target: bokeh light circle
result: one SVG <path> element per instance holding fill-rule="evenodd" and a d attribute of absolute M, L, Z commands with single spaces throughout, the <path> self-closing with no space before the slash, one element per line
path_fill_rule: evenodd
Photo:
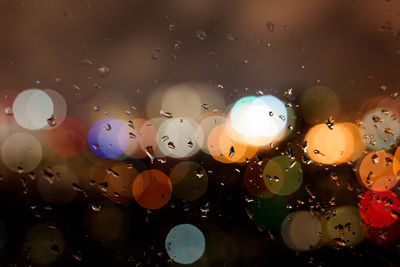
<path fill-rule="evenodd" d="M 53 263 L 63 255 L 65 245 L 64 238 L 62 233 L 59 229 L 55 228 L 51 228 L 44 224 L 39 224 L 34 226 L 30 229 L 26 235 L 25 240 L 23 247 L 29 251 L 29 255 L 34 263 L 38 265 L 49 265 Z"/>
<path fill-rule="evenodd" d="M 234 129 L 241 135 L 245 137 L 272 137 L 276 136 L 284 130 L 287 122 L 287 111 L 285 105 L 277 98 L 271 95 L 264 95 L 259 97 L 251 96 L 239 99 L 234 105 L 230 113 L 230 119 Z"/>
<path fill-rule="evenodd" d="M 174 158 L 186 158 L 192 156 L 200 150 L 200 146 L 197 142 L 196 133 L 197 123 L 194 119 L 188 118 L 173 118 L 163 122 L 159 128 L 157 135 L 157 140 L 158 146 L 161 152 L 166 156 Z"/>
<path fill-rule="evenodd" d="M 356 245 L 363 241 L 366 233 L 366 229 L 362 222 L 359 211 L 356 207 L 352 206 L 340 206 L 332 209 L 328 212 L 325 215 L 321 220 L 323 228 L 323 237 L 328 243 L 328 245 L 340 247 L 347 247 Z"/>
<path fill-rule="evenodd" d="M 125 122 L 125 127 L 127 131 L 129 136 L 127 145 L 125 149 L 124 153 L 129 156 L 136 159 L 141 159 L 147 157 L 146 151 L 147 147 L 152 147 L 154 151 L 157 147 L 157 129 L 151 122 L 141 118 L 138 118 Z"/>
<path fill-rule="evenodd" d="M 263 171 L 263 176 L 266 187 L 272 192 L 279 195 L 289 195 L 293 193 L 299 189 L 302 183 L 303 179 L 303 172 L 300 164 L 294 160 L 291 159 L 287 156 L 277 156 L 269 160 Z"/>
<path fill-rule="evenodd" d="M 400 176 L 400 146 L 398 146 L 395 152 L 393 160 L 393 172 L 396 176 Z"/>
<path fill-rule="evenodd" d="M 102 119 L 94 123 L 90 129 L 88 135 L 88 143 L 93 153 L 98 156 L 104 158 L 116 158 L 122 154 L 127 146 L 128 142 L 128 133 L 126 129 L 122 123 L 118 120 L 110 118 L 105 118 L 107 119 Z"/>
<path fill-rule="evenodd" d="M 382 150 L 388 151 L 395 147 L 399 143 L 400 133 L 400 124 L 396 118 L 396 116 L 393 116 L 393 111 L 385 108 L 377 108 L 372 110 L 365 114 L 362 120 L 362 125 L 360 125 L 360 129 L 365 137 L 363 141 L 365 142 L 367 149 L 372 150 Z"/>
<path fill-rule="evenodd" d="M 166 237 L 165 242 L 165 246 L 167 253 L 172 260 L 178 263 L 183 264 L 191 264 L 197 261 L 203 254 L 205 250 L 205 239 L 203 233 L 198 228 L 193 225 L 189 224 L 181 224 L 176 226 L 171 229 Z"/>
<path fill-rule="evenodd" d="M 51 99 L 53 104 L 54 110 L 53 114 L 54 118 L 44 128 L 45 129 L 51 129 L 60 125 L 66 117 L 67 113 L 67 104 L 64 98 L 61 94 L 56 91 L 52 89 L 45 89 L 43 90 Z"/>
<path fill-rule="evenodd" d="M 304 140 L 307 142 L 307 154 L 313 161 L 324 164 L 337 165 L 355 159 L 361 155 L 363 148 L 359 141 L 359 137 L 357 137 L 357 133 L 352 126 L 352 124 L 338 123 L 334 124 L 333 128 L 329 128 L 326 124 L 318 124 L 311 128 L 307 133 Z"/>
<path fill-rule="evenodd" d="M 108 185 L 107 195 L 109 199 L 119 204 L 129 204 L 133 199 L 132 189 L 133 183 L 139 172 L 131 164 L 121 163 L 117 163 L 108 168 L 107 166 L 106 171 L 105 181 Z"/>
<path fill-rule="evenodd" d="M 74 118 L 70 117 L 66 117 L 58 126 L 52 129 L 48 130 L 46 134 L 47 142 L 51 150 L 56 154 L 65 157 L 69 157 L 74 156 L 83 150 L 86 143 L 86 131 L 84 127 L 81 122 Z"/>
<path fill-rule="evenodd" d="M 400 207 L 399 200 L 396 194 L 389 190 L 385 191 L 379 191 L 369 190 L 364 193 L 362 200 L 359 205 L 359 210 L 362 218 L 365 223 L 374 227 L 380 228 L 389 226 L 394 223 L 398 220 L 398 214 L 400 214 Z"/>
<path fill-rule="evenodd" d="M 202 116 L 201 120 L 199 120 L 199 124 L 196 130 L 196 138 L 198 143 L 201 148 L 202 151 L 208 154 L 209 154 L 209 149 L 208 151 L 207 143 L 209 136 L 213 129 L 217 126 L 225 123 L 226 119 L 224 116 L 213 113 L 206 113 L 206 114 Z"/>
<path fill-rule="evenodd" d="M 363 186 L 367 188 L 371 188 L 376 191 L 385 191 L 390 189 L 396 185 L 399 179 L 394 175 L 393 170 L 393 155 L 382 150 L 374 152 L 371 152 L 363 157 L 363 159 L 358 163 L 357 168 L 357 177 L 360 182 Z"/>
<path fill-rule="evenodd" d="M 135 199 L 139 205 L 145 208 L 152 209 L 158 209 L 167 204 L 171 197 L 172 191 L 172 185 L 170 179 L 162 172 L 158 170 L 146 170 L 137 175 L 132 187 L 132 192 Z"/>
<path fill-rule="evenodd" d="M 3 162 L 9 169 L 18 172 L 30 172 L 38 166 L 42 159 L 42 149 L 41 145 L 37 139 L 33 136 L 27 133 L 20 132 L 22 133 L 16 133 L 8 137 L 4 143 L 1 150 L 1 154 Z"/>
<path fill-rule="evenodd" d="M 54 113 L 54 106 L 51 97 L 41 90 L 37 89 L 29 89 L 22 92 L 18 95 L 14 101 L 12 109 L 14 114 L 14 118 L 20 126 L 26 129 L 33 130 L 37 130 L 42 128 L 48 125 L 48 120 Z"/>
<path fill-rule="evenodd" d="M 284 221 L 282 226 L 281 233 L 283 240 L 288 247 L 297 251 L 305 251 L 310 250 L 316 248 L 321 238 L 321 234 L 322 230 L 321 224 L 318 218 L 314 215 L 307 211 L 297 211 L 288 215 Z"/>

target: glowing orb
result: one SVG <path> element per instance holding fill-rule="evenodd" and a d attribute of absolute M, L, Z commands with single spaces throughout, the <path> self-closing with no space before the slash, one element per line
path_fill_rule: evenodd
<path fill-rule="evenodd" d="M 282 238 L 286 245 L 294 250 L 303 251 L 311 250 L 317 246 L 321 238 L 321 224 L 318 218 L 314 215 L 307 211 L 298 211 L 292 213 L 288 215 L 284 221 L 281 231 Z"/>
<path fill-rule="evenodd" d="M 38 89 L 30 89 L 22 92 L 18 95 L 14 101 L 12 109 L 14 114 L 14 118 L 20 126 L 26 129 L 33 130 L 37 130 L 42 128 L 48 125 L 48 119 L 50 119 L 54 113 L 54 106 L 51 97 L 43 91 Z"/>
<path fill-rule="evenodd" d="M 357 177 L 363 186 L 367 188 L 371 188 L 376 191 L 385 191 L 390 189 L 396 185 L 399 179 L 394 175 L 393 170 L 393 155 L 382 150 L 380 151 L 372 152 L 368 154 L 362 159 L 358 165 Z"/>
<path fill-rule="evenodd" d="M 197 142 L 196 134 L 197 122 L 190 118 L 173 118 L 163 122 L 161 126 L 159 127 L 157 135 L 157 140 L 158 146 L 161 152 L 166 156 L 177 158 L 184 158 L 192 156 L 200 150 L 200 146 Z"/>
<path fill-rule="evenodd" d="M 29 249 L 29 254 L 32 259 L 32 262 L 38 265 L 49 265 L 54 262 L 63 254 L 65 245 L 63 236 L 62 232 L 58 229 L 51 228 L 44 224 L 40 224 L 32 227 L 26 235 L 24 245 L 23 244 L 24 249 Z"/>
<path fill-rule="evenodd" d="M 93 124 L 88 134 L 88 143 L 93 153 L 98 156 L 104 158 L 115 158 L 121 155 L 124 151 L 128 143 L 128 133 L 125 128 L 123 124 L 119 121 L 115 119 L 108 118 L 106 119 L 102 119 Z"/>
<path fill-rule="evenodd" d="M 242 98 L 237 101 L 232 108 L 230 115 L 230 119 L 234 129 L 241 135 L 245 137 L 274 137 L 281 133 L 285 128 L 287 121 L 287 111 L 285 105 L 277 98 L 271 95 L 266 95 L 258 97 L 252 96 Z"/>
<path fill-rule="evenodd" d="M 263 176 L 265 184 L 270 191 L 276 194 L 285 196 L 289 195 L 298 190 L 302 183 L 303 179 L 303 174 L 302 169 L 300 164 L 286 156 L 276 156 L 270 160 L 264 169 Z"/>
<path fill-rule="evenodd" d="M 5 165 L 11 170 L 18 172 L 28 172 L 32 170 L 38 166 L 41 161 L 42 157 L 42 149 L 41 145 L 37 139 L 33 136 L 27 133 L 17 133 L 8 137 L 4 143 L 2 147 L 1 152 L 2 159 Z"/>
<path fill-rule="evenodd" d="M 205 239 L 203 233 L 196 227 L 190 224 L 182 224 L 174 227 L 170 230 L 165 240 L 165 247 L 168 255 L 176 262 L 182 264 L 191 264 L 198 260 L 203 254 L 205 250 Z"/>
<path fill-rule="evenodd" d="M 366 230 L 363 224 L 359 213 L 356 207 L 350 206 L 341 206 L 333 209 L 322 218 L 322 223 L 323 229 L 322 231 L 323 237 L 331 246 L 344 247 L 353 246 L 358 244 L 365 238 Z"/>
<path fill-rule="evenodd" d="M 132 187 L 132 192 L 135 199 L 138 203 L 141 206 L 148 209 L 158 209 L 167 204 L 171 197 L 172 193 L 172 185 L 170 179 L 165 174 L 158 170 L 147 170 L 137 175 Z"/>
<path fill-rule="evenodd" d="M 359 210 L 362 218 L 365 223 L 374 227 L 380 228 L 389 226 L 397 221 L 400 210 L 399 200 L 395 193 L 388 190 L 386 191 L 377 191 L 369 190 L 365 192 L 365 193 L 359 205 Z"/>
<path fill-rule="evenodd" d="M 83 125 L 76 119 L 71 117 L 67 117 L 56 127 L 47 131 L 47 142 L 51 150 L 56 154 L 61 156 L 68 157 L 74 156 L 83 150 L 86 143 L 86 131 Z"/>

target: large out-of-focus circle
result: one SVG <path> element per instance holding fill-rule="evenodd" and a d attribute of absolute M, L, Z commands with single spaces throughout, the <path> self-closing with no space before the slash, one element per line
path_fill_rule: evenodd
<path fill-rule="evenodd" d="M 339 109 L 340 107 L 338 98 L 335 92 L 327 87 L 323 86 L 316 86 L 308 89 L 304 92 L 300 98 L 300 108 L 304 119 L 309 125 L 313 125 L 324 122 L 332 116 L 334 119 L 339 113 Z"/>
<path fill-rule="evenodd" d="M 311 128 L 305 136 L 305 142 L 307 142 L 307 154 L 313 161 L 324 164 L 334 165 L 343 163 L 354 158 L 355 137 L 351 131 L 343 124 L 338 123 L 334 125 L 331 130 L 326 124 L 319 124 Z M 357 156 L 360 155 L 358 151 Z"/>
<path fill-rule="evenodd" d="M 280 195 L 289 195 L 293 193 L 298 190 L 302 183 L 303 179 L 303 174 L 301 166 L 298 162 L 292 160 L 287 156 L 276 156 L 269 161 L 263 171 L 263 177 L 266 185 L 269 190 L 274 193 Z"/>
<path fill-rule="evenodd" d="M 71 117 L 67 117 L 56 127 L 48 131 L 46 136 L 48 145 L 53 152 L 58 155 L 65 157 L 70 157 L 75 155 L 82 151 L 86 143 L 86 131 L 83 125 L 76 119 Z"/>
<path fill-rule="evenodd" d="M 200 150 L 200 146 L 197 142 L 196 134 L 197 122 L 190 118 L 175 118 L 164 121 L 158 130 L 157 136 L 157 140 L 158 146 L 161 152 L 166 156 L 177 158 L 186 158 L 192 156 Z"/>
<path fill-rule="evenodd" d="M 170 112 L 174 117 L 184 117 L 195 118 L 201 114 L 202 104 L 199 93 L 196 88 L 191 85 L 186 83 L 174 85 L 165 90 L 161 103 L 161 110 L 166 112 Z"/>
<path fill-rule="evenodd" d="M 158 170 L 146 170 L 137 175 L 132 187 L 132 192 L 135 199 L 139 205 L 145 208 L 152 209 L 158 209 L 167 204 L 171 197 L 172 191 L 172 185 L 170 179 L 165 174 Z"/>
<path fill-rule="evenodd" d="M 100 157 L 105 158 L 115 158 L 121 155 L 124 151 L 127 145 L 128 141 L 128 133 L 126 129 L 122 123 L 118 120 L 110 118 L 105 118 L 107 119 L 102 119 L 93 124 L 88 134 L 88 143 L 90 147 L 94 154 Z"/>
<path fill-rule="evenodd" d="M 382 149 L 386 151 L 390 150 L 399 143 L 400 133 L 400 124 L 396 116 L 393 116 L 393 111 L 388 109 L 382 108 L 377 108 L 370 111 L 364 116 L 362 120 L 363 124 L 360 127 L 362 132 L 365 137 L 364 141 L 366 145 L 367 149 L 373 150 L 377 151 Z"/>
<path fill-rule="evenodd" d="M 150 122 L 144 119 L 139 118 L 135 119 L 125 122 L 125 128 L 129 134 L 128 143 L 125 149 L 124 153 L 129 156 L 136 159 L 141 159 L 147 157 L 146 148 L 150 146 L 154 149 L 158 148 L 157 147 L 157 128 Z"/>
<path fill-rule="evenodd" d="M 7 138 L 2 147 L 1 152 L 2 159 L 4 164 L 10 169 L 17 172 L 27 172 L 31 171 L 38 166 L 42 158 L 42 149 L 41 145 L 37 139 L 33 136 L 27 133 L 15 133 Z"/>
<path fill-rule="evenodd" d="M 37 130 L 42 128 L 49 124 L 47 120 L 54 114 L 54 106 L 51 98 L 44 91 L 37 89 L 30 89 L 22 92 L 17 96 L 13 104 L 12 111 L 13 109 L 14 117 L 15 119 L 20 126 L 26 129 L 33 130 Z"/>
<path fill-rule="evenodd" d="M 385 191 L 391 188 L 396 185 L 398 180 L 393 172 L 393 155 L 382 150 L 381 151 L 371 152 L 369 154 L 365 155 L 358 165 L 357 176 L 360 182 L 364 187 L 368 188 L 372 188 L 376 191 Z"/>
<path fill-rule="evenodd" d="M 320 221 L 316 216 L 307 211 L 298 211 L 292 213 L 288 215 L 284 221 L 281 231 L 282 238 L 287 246 L 297 251 L 306 251 L 315 248 L 318 244 L 321 238 L 321 234 L 322 230 Z"/>
<path fill-rule="evenodd" d="M 64 240 L 63 233 L 59 230 L 54 228 L 50 228 L 44 224 L 40 224 L 32 227 L 26 235 L 24 244 L 24 248 L 29 249 L 29 254 L 31 258 L 33 263 L 40 265 L 48 265 L 55 262 L 59 257 L 63 254 L 65 245 Z"/>
<path fill-rule="evenodd" d="M 352 206 L 341 206 L 332 209 L 327 215 L 322 218 L 322 222 L 324 239 L 327 239 L 329 245 L 341 247 L 346 246 L 353 246 L 359 244 L 365 237 L 365 232 L 366 230 L 363 224 L 359 213 L 356 207 Z"/>
<path fill-rule="evenodd" d="M 192 161 L 185 161 L 177 164 L 172 170 L 170 174 L 170 179 L 172 183 L 173 193 L 177 198 L 192 201 L 196 200 L 202 196 L 207 190 L 208 184 L 208 176 L 207 172 L 204 167 L 197 163 Z"/>
<path fill-rule="evenodd" d="M 230 120 L 236 132 L 245 137 L 272 137 L 276 136 L 284 130 L 287 122 L 287 111 L 285 105 L 277 98 L 271 95 L 266 95 L 258 97 L 252 96 L 239 99 L 234 105 L 230 113 Z"/>
<path fill-rule="evenodd" d="M 196 227 L 190 224 L 181 224 L 172 228 L 169 232 L 165 240 L 165 246 L 167 253 L 172 260 L 178 263 L 183 264 L 191 264 L 198 260 L 203 254 L 205 250 L 205 239 L 203 233 Z"/>
<path fill-rule="evenodd" d="M 196 130 L 196 135 L 197 141 L 200 146 L 202 151 L 208 154 L 209 154 L 209 151 L 207 146 L 207 142 L 210 134 L 215 127 L 219 125 L 224 124 L 226 120 L 224 116 L 215 114 L 213 113 L 206 113 L 206 115 L 202 117 L 198 126 Z"/>
<path fill-rule="evenodd" d="M 54 125 L 49 125 L 49 124 L 44 127 L 44 129 L 50 129 L 54 127 L 56 127 L 61 124 L 66 117 L 67 113 L 67 104 L 64 98 L 61 94 L 56 91 L 52 89 L 44 89 L 46 90 L 42 90 L 51 98 L 53 104 L 54 110 L 53 114 L 54 116 L 54 121 L 51 123 Z"/>
<path fill-rule="evenodd" d="M 105 180 L 108 184 L 108 189 L 107 191 L 109 199 L 120 204 L 129 204 L 133 200 L 132 189 L 133 183 L 138 173 L 138 172 L 131 164 L 119 163 L 118 163 L 106 168 L 106 173 Z"/>
<path fill-rule="evenodd" d="M 229 129 L 227 129 L 226 124 L 220 124 L 213 129 L 210 133 L 208 137 L 207 144 L 208 150 L 211 156 L 216 160 L 223 163 L 242 163 L 251 158 L 256 154 L 257 148 L 237 141 L 231 138 L 228 132 Z"/>
<path fill-rule="evenodd" d="M 396 176 L 400 176 L 400 146 L 398 146 L 394 155 L 393 162 L 393 172 Z"/>
<path fill-rule="evenodd" d="M 365 192 L 363 197 L 359 205 L 359 210 L 362 218 L 365 223 L 374 227 L 380 228 L 389 226 L 398 220 L 398 215 L 400 212 L 400 207 L 399 200 L 396 194 L 389 190 L 385 191 L 379 191 L 369 190 Z"/>

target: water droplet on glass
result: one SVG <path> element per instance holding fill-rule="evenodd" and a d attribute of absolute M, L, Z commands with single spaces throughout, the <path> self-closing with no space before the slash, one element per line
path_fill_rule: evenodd
<path fill-rule="evenodd" d="M 275 23 L 271 22 L 273 21 L 268 21 L 266 25 L 268 30 L 268 31 L 273 32 L 274 31 Z"/>
<path fill-rule="evenodd" d="M 196 33 L 196 37 L 200 40 L 202 41 L 206 39 L 207 37 L 207 36 L 206 32 L 202 30 L 198 30 Z"/>
<path fill-rule="evenodd" d="M 98 72 L 101 78 L 105 77 L 106 76 L 110 73 L 110 68 L 104 65 L 103 65 L 98 68 Z"/>
<path fill-rule="evenodd" d="M 11 108 L 10 107 L 6 107 L 4 110 L 5 114 L 9 116 L 13 116 L 14 114 Z"/>
<path fill-rule="evenodd" d="M 165 112 L 167 111 L 160 110 L 160 115 L 167 118 L 172 118 L 172 114 L 169 112 Z"/>
<path fill-rule="evenodd" d="M 107 131 L 110 131 L 112 128 L 110 123 L 106 123 L 105 122 L 104 127 Z"/>

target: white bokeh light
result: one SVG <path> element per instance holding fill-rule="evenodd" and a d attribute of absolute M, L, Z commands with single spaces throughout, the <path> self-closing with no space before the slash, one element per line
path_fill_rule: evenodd
<path fill-rule="evenodd" d="M 22 127 L 26 129 L 33 130 L 37 130 L 42 128 L 48 125 L 48 119 L 51 118 L 54 113 L 54 107 L 53 102 L 50 96 L 43 91 L 38 89 L 29 89 L 20 93 L 16 98 L 14 102 L 12 107 L 15 119 L 18 124 Z"/>

